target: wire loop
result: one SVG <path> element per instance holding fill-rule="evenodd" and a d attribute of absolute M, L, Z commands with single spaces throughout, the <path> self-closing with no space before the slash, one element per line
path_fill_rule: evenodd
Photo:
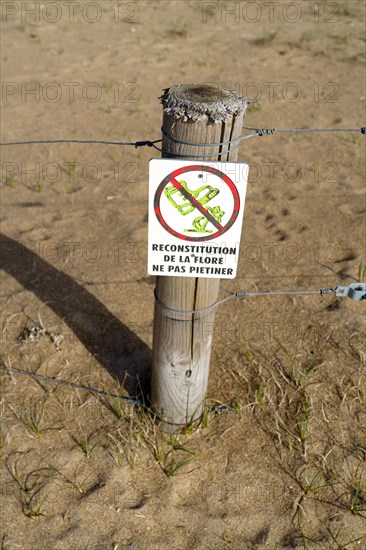
<path fill-rule="evenodd" d="M 234 293 L 229 296 L 206 307 L 195 310 L 181 310 L 168 306 L 161 301 L 157 296 L 156 287 L 154 289 L 154 296 L 155 300 L 162 308 L 174 313 L 183 314 L 195 314 L 210 310 L 211 309 L 235 297 L 235 293 Z"/>
<path fill-rule="evenodd" d="M 231 140 L 221 142 L 217 143 L 193 143 L 184 141 L 176 138 L 168 134 L 162 127 L 161 130 L 163 135 L 172 141 L 173 141 L 180 144 L 198 147 L 212 147 L 216 146 L 218 147 L 229 144 L 234 143 L 241 140 L 241 136 L 238 137 Z M 230 152 L 235 149 L 230 149 L 232 150 L 230 150 L 225 152 Z"/>

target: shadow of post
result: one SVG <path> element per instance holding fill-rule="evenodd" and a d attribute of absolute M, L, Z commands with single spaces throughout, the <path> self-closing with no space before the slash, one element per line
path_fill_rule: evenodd
<path fill-rule="evenodd" d="M 24 288 L 32 292 L 64 321 L 75 335 L 96 358 L 104 368 L 120 382 L 125 381 L 125 388 L 130 396 L 135 396 L 140 391 L 147 393 L 150 376 L 151 362 L 151 351 L 146 344 L 118 319 L 94 296 L 68 275 L 58 270 L 22 244 L 7 236 L 0 234 L 0 246 L 1 258 L 0 267 L 19 282 Z"/>

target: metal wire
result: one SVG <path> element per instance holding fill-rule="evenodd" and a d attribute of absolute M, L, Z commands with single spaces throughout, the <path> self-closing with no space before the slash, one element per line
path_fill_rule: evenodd
<path fill-rule="evenodd" d="M 314 128 L 292 129 L 267 129 L 251 127 L 246 126 L 242 126 L 243 129 L 252 130 L 256 132 L 255 134 L 251 134 L 246 136 L 242 136 L 242 139 L 246 139 L 258 136 L 271 135 L 275 133 L 291 133 L 326 132 L 361 132 L 364 136 L 366 133 L 366 127 L 356 128 Z"/>
<path fill-rule="evenodd" d="M 90 393 L 119 399 L 127 404 L 139 406 L 147 410 L 150 410 L 144 403 L 137 399 L 126 397 L 85 386 L 76 384 L 66 381 L 56 379 L 45 375 L 41 375 L 34 373 L 13 368 L 10 368 L 0 365 L 0 370 L 12 374 L 19 375 L 38 380 L 49 382 L 58 385 L 66 386 L 71 388 L 89 392 Z M 223 405 L 224 406 L 212 406 L 209 412 L 213 414 L 217 414 L 235 412 L 239 412 L 240 409 L 228 407 Z"/>
<path fill-rule="evenodd" d="M 204 144 L 187 142 L 172 137 L 164 131 L 164 135 L 173 141 L 185 145 L 201 147 L 220 146 L 238 142 L 235 147 L 227 151 L 219 153 L 220 155 L 229 153 L 235 151 L 239 146 L 242 140 L 254 137 L 266 135 L 272 135 L 275 133 L 294 133 L 317 132 L 361 132 L 364 136 L 366 133 L 366 127 L 356 128 L 315 128 L 293 129 L 267 129 L 244 126 L 241 128 L 254 131 L 256 133 L 239 137 L 232 140 L 216 143 L 208 143 Z M 19 141 L 0 143 L 0 147 L 21 145 L 44 144 L 69 143 L 86 144 L 100 144 L 124 146 L 133 146 L 136 148 L 144 146 L 152 147 L 161 152 L 169 154 L 173 154 L 172 152 L 159 148 L 154 144 L 162 142 L 162 139 L 152 140 L 143 140 L 132 142 L 97 140 L 61 139 L 57 140 L 39 140 Z M 175 156 L 195 158 L 218 156 L 217 153 L 204 155 L 184 155 L 174 153 Z"/>
<path fill-rule="evenodd" d="M 225 289 L 221 289 L 230 295 L 210 305 L 196 310 L 180 310 L 166 305 L 159 299 L 156 292 L 156 287 L 154 290 L 154 294 L 155 300 L 160 306 L 168 311 L 181 314 L 197 314 L 217 307 L 225 302 L 234 298 L 252 297 L 259 296 L 289 295 L 320 295 L 320 296 L 336 292 L 336 288 L 330 288 L 315 290 L 293 291 L 277 291 L 255 292 L 238 291 L 234 292 Z"/>
<path fill-rule="evenodd" d="M 0 365 L 0 370 L 10 373 L 26 376 L 32 378 L 36 380 L 40 380 L 53 383 L 53 384 L 71 387 L 71 388 L 89 392 L 89 393 L 111 397 L 118 398 L 123 401 L 129 404 L 136 404 L 142 406 L 143 404 L 138 400 L 133 398 L 121 396 L 96 389 L 86 386 L 80 385 L 73 383 L 61 380 L 56 379 L 45 375 L 40 375 L 36 373 L 32 373 L 27 371 L 23 371 L 18 369 L 10 368 Z"/>
<path fill-rule="evenodd" d="M 191 159 L 202 159 L 202 157 L 209 157 L 207 158 L 218 157 L 227 154 L 231 153 L 239 148 L 240 144 L 226 151 L 222 151 L 209 154 L 194 155 L 190 154 L 181 154 L 164 149 L 153 145 L 154 149 L 162 153 L 171 155 L 176 158 L 177 157 Z M 217 146 L 220 144 L 206 144 L 207 147 L 213 146 Z M 186 143 L 189 145 L 195 146 L 198 144 L 191 143 L 193 144 Z"/>
<path fill-rule="evenodd" d="M 162 134 L 170 140 L 180 144 L 193 146 L 197 147 L 201 147 L 218 146 L 227 145 L 241 140 L 241 137 L 238 137 L 231 140 L 215 143 L 193 143 L 184 141 L 176 138 L 170 135 L 166 132 L 165 131 L 163 127 L 161 127 L 161 130 Z"/>
<path fill-rule="evenodd" d="M 322 289 L 320 290 L 298 291 L 278 291 L 256 292 L 249 292 L 243 291 L 235 292 L 233 296 L 240 297 L 249 297 L 258 296 L 277 295 L 322 295 L 327 294 L 335 291 L 335 289 Z M 225 291 L 228 292 L 230 291 Z"/>
<path fill-rule="evenodd" d="M 165 305 L 158 297 L 156 291 L 156 287 L 154 290 L 154 294 L 155 300 L 162 308 L 175 313 L 186 314 L 193 314 L 198 313 L 209 310 L 235 297 L 236 293 L 233 293 L 229 296 L 221 300 L 215 302 L 215 303 L 200 309 L 196 310 L 181 310 Z"/>
<path fill-rule="evenodd" d="M 67 143 L 90 144 L 96 144 L 119 145 L 134 146 L 135 148 L 145 146 L 153 147 L 155 143 L 161 142 L 161 139 L 153 141 L 147 140 L 132 142 L 111 141 L 99 140 L 89 140 L 67 139 L 60 139 L 58 140 L 46 140 L 24 141 L 19 141 L 3 143 L 0 143 L 0 146 L 26 145 L 35 144 L 44 144 Z"/>

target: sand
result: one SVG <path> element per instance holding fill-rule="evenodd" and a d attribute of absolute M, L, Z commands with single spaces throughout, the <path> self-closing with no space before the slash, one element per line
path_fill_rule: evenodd
<path fill-rule="evenodd" d="M 366 515 L 365 477 L 366 441 L 365 311 L 362 303 L 330 294 L 325 296 L 276 296 L 232 300 L 217 308 L 206 408 L 223 404 L 240 412 L 209 414 L 204 426 L 179 438 L 164 437 L 139 407 L 69 387 L 1 372 L 2 464 L 2 548 L 28 550 L 131 549 L 135 550 L 190 549 L 365 549 Z M 256 128 L 357 128 L 365 125 L 365 5 L 362 1 L 250 3 L 246 2 L 148 1 L 118 3 L 100 2 L 2 2 L 2 141 L 57 139 L 91 139 L 126 141 L 159 139 L 163 111 L 157 97 L 170 85 L 194 82 L 222 85 L 254 100 L 244 122 Z M 2 194 L 1 365 L 128 396 L 136 396 L 136 378 L 148 393 L 151 362 L 154 278 L 147 275 L 147 218 L 148 160 L 160 156 L 151 148 L 59 143 L 2 148 Z M 362 280 L 365 238 L 364 136 L 359 132 L 319 134 L 280 134 L 243 140 L 237 160 L 251 164 L 237 278 L 222 282 L 222 288 L 237 291 L 317 290 Z"/>

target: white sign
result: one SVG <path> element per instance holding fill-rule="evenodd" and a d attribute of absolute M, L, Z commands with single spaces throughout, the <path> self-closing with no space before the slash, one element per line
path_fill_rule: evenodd
<path fill-rule="evenodd" d="M 208 162 L 189 160 L 151 159 L 149 169 L 149 213 L 148 246 L 148 274 L 155 275 L 220 278 L 235 278 L 236 274 L 249 166 L 247 164 L 218 162 Z"/>

